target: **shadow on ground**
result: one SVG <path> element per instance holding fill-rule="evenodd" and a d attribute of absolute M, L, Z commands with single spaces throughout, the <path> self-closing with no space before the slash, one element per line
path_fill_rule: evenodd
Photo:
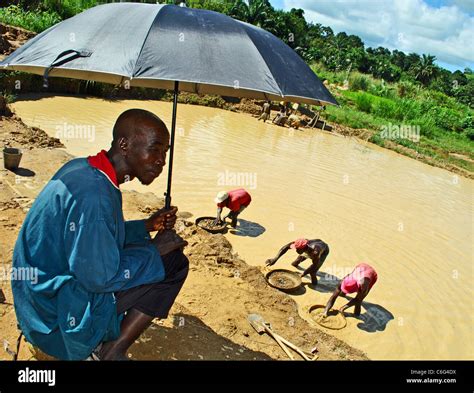
<path fill-rule="evenodd" d="M 266 229 L 261 225 L 257 223 L 242 219 L 238 219 L 238 225 L 235 229 L 231 229 L 229 232 L 234 235 L 238 236 L 257 237 L 263 234 Z"/>
<path fill-rule="evenodd" d="M 272 360 L 267 354 L 254 351 L 244 346 L 237 344 L 215 332 L 197 317 L 183 313 L 178 313 L 171 316 L 163 325 L 154 323 L 135 343 L 130 349 L 133 360 Z"/>

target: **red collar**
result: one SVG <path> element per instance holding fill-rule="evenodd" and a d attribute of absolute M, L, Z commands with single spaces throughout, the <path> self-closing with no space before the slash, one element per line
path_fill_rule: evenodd
<path fill-rule="evenodd" d="M 90 165 L 105 174 L 107 177 L 116 188 L 120 188 L 119 187 L 115 170 L 110 161 L 105 150 L 101 150 L 97 155 L 93 156 L 89 156 L 87 159 Z"/>

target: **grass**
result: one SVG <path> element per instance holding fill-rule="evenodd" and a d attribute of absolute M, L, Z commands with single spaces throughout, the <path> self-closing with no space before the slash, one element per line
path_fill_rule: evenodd
<path fill-rule="evenodd" d="M 7 104 L 11 104 L 12 103 L 16 100 L 16 96 L 14 94 L 7 92 L 0 91 L 0 96 L 3 97 L 3 98 Z"/>
<path fill-rule="evenodd" d="M 324 115 L 326 119 L 332 122 L 345 125 L 357 129 L 365 128 L 372 129 L 379 128 L 386 122 L 382 119 L 378 119 L 371 115 L 352 107 L 339 107 L 331 106 L 327 107 Z"/>
<path fill-rule="evenodd" d="M 86 9 L 94 6 L 100 3 L 102 3 L 105 1 L 89 0 L 42 0 L 40 3 L 40 8 L 47 10 L 51 10 L 59 14 L 62 19 L 65 19 L 73 16 L 81 12 Z"/>
<path fill-rule="evenodd" d="M 392 85 L 357 72 L 342 77 L 342 73 L 332 73 L 317 67 L 312 67 L 322 79 L 326 79 L 332 84 L 343 85 L 345 80 L 349 80 L 349 90 L 343 90 L 331 87 L 341 107 L 328 106 L 323 115 L 327 120 L 356 129 L 367 129 L 372 131 L 369 141 L 383 147 L 389 148 L 403 154 L 416 157 L 417 153 L 429 158 L 430 164 L 434 161 L 440 166 L 448 167 L 453 165 L 474 172 L 474 165 L 470 160 L 474 160 L 474 110 L 441 93 L 423 89 L 413 83 L 404 81 Z M 406 139 L 386 139 L 381 135 L 382 128 L 389 126 L 411 126 L 413 131 L 419 129 L 421 139 L 417 142 Z M 450 153 L 460 154 L 467 158 L 453 157 Z"/>
<path fill-rule="evenodd" d="M 0 8 L 0 22 L 11 25 L 24 28 L 25 29 L 39 33 L 47 29 L 53 25 L 61 21 L 61 18 L 59 14 L 53 11 L 25 11 L 15 5 L 11 5 L 5 8 Z"/>
<path fill-rule="evenodd" d="M 392 100 L 367 93 L 357 93 L 349 91 L 341 91 L 342 96 L 337 97 L 340 107 L 328 106 L 323 114 L 327 120 L 356 129 L 368 129 L 373 131 L 369 141 L 382 147 L 390 148 L 402 154 L 411 156 L 415 158 L 417 153 L 432 158 L 439 166 L 454 165 L 474 173 L 474 165 L 471 161 L 451 156 L 449 153 L 461 154 L 474 161 L 474 143 L 466 133 L 452 130 L 463 120 L 470 124 L 463 116 L 468 116 L 472 111 L 465 107 L 461 108 L 455 105 L 460 112 L 451 112 L 446 108 L 440 107 L 432 103 L 420 100 L 407 99 L 403 101 L 399 99 Z M 389 122 L 394 125 L 407 124 L 420 127 L 420 139 L 417 143 L 407 139 L 387 140 L 381 136 L 382 127 L 386 126 Z M 415 154 L 411 154 L 403 148 L 410 148 Z"/>

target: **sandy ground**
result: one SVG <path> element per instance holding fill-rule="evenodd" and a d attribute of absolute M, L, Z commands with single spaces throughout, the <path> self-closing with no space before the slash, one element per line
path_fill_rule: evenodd
<path fill-rule="evenodd" d="M 296 303 L 287 295 L 268 286 L 260 268 L 247 265 L 232 249 L 231 244 L 221 235 L 212 235 L 194 225 L 191 213 L 181 212 L 176 229 L 190 244 L 185 250 L 190 260 L 190 273 L 167 321 L 155 320 L 153 324 L 130 349 L 130 358 L 140 360 L 162 359 L 197 360 L 246 360 L 289 359 L 270 336 L 257 334 L 248 323 L 247 316 L 251 313 L 260 313 L 276 332 L 307 351 L 316 346 L 320 360 L 354 359 L 368 359 L 362 352 L 310 325 L 299 317 Z M 4 272 L 10 267 L 14 245 L 26 213 L 36 196 L 59 167 L 72 158 L 61 146 L 60 141 L 50 138 L 41 130 L 28 128 L 16 117 L 0 117 L 0 144 L 23 149 L 23 157 L 19 169 L 14 173 L 0 168 L 0 266 Z M 9 349 L 14 350 L 18 333 L 10 284 L 4 277 L 0 277 L 0 286 L 7 300 L 0 306 L 0 340 L 3 347 L 7 342 Z M 123 209 L 126 219 L 144 218 L 163 205 L 163 200 L 150 193 L 125 192 Z M 19 359 L 34 359 L 27 345 L 21 344 Z M 0 359 L 8 361 L 12 357 L 4 350 L 0 350 Z"/>

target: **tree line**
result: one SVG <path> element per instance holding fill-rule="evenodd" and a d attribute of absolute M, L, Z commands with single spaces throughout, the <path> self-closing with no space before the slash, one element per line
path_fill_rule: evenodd
<path fill-rule="evenodd" d="M 437 65 L 435 56 L 429 54 L 405 53 L 396 49 L 392 51 L 381 46 L 376 48 L 366 47 L 360 37 L 342 32 L 336 33 L 328 26 L 306 21 L 303 9 L 292 8 L 288 11 L 276 9 L 266 0 L 162 0 L 161 3 L 176 4 L 185 2 L 188 7 L 213 10 L 266 29 L 281 39 L 291 47 L 309 64 L 316 62 L 322 64 L 328 71 L 357 71 L 390 82 L 408 81 L 429 89 L 441 92 L 456 99 L 461 103 L 474 107 L 474 78 L 472 69 L 459 70 L 452 72 Z M 61 20 L 70 17 L 86 8 L 113 1 L 83 0 L 13 0 L 6 3 L 10 4 L 15 3 L 26 10 L 37 10 L 57 13 Z M 156 0 L 142 0 L 134 2 L 156 3 Z M 0 0 L 0 5 L 5 2 Z"/>

